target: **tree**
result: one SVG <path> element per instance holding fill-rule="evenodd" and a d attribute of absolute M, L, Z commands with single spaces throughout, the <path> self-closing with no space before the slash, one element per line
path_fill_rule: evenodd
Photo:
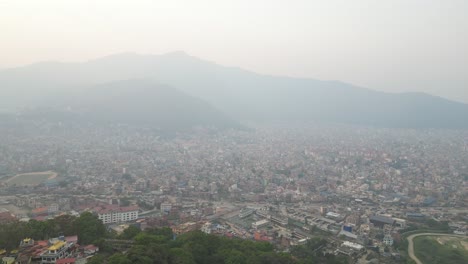
<path fill-rule="evenodd" d="M 162 227 L 164 228 L 159 228 L 147 229 L 145 232 L 149 234 L 155 235 L 162 236 L 167 240 L 171 240 L 173 237 L 173 233 L 171 228 L 167 227 Z"/>
<path fill-rule="evenodd" d="M 29 234 L 30 237 L 36 240 L 38 240 L 45 239 L 46 233 L 46 222 L 39 221 L 32 219 L 27 224 L 30 231 Z"/>
<path fill-rule="evenodd" d="M 125 239 L 128 240 L 132 239 L 140 233 L 142 231 L 139 228 L 133 225 L 130 225 L 127 229 L 126 228 L 120 236 L 121 239 Z"/>
<path fill-rule="evenodd" d="M 124 255 L 120 253 L 117 253 L 108 258 L 108 264 L 132 264 L 132 262 Z"/>
<path fill-rule="evenodd" d="M 195 264 L 195 261 L 191 253 L 188 252 L 183 250 L 182 248 L 171 248 L 169 252 L 169 262 L 173 264 Z"/>
<path fill-rule="evenodd" d="M 75 225 L 76 217 L 69 215 L 62 215 L 57 217 L 55 217 L 53 222 L 54 222 L 58 229 L 60 234 L 67 236 L 76 235 Z"/>
<path fill-rule="evenodd" d="M 89 259 L 88 260 L 86 263 L 89 264 L 100 264 L 104 263 L 105 259 L 104 256 L 100 255 L 96 255 Z"/>
<path fill-rule="evenodd" d="M 245 255 L 241 252 L 237 250 L 233 249 L 225 255 L 226 258 L 225 263 L 228 264 L 242 264 L 247 262 L 247 259 Z"/>
<path fill-rule="evenodd" d="M 130 200 L 127 198 L 121 198 L 120 201 L 120 205 L 123 206 L 129 206 L 130 204 Z"/>
<path fill-rule="evenodd" d="M 159 264 L 168 263 L 169 254 L 169 250 L 170 250 L 168 246 L 164 244 L 148 244 L 146 245 L 136 245 L 131 248 L 128 253 L 128 259 L 132 261 L 132 263 L 145 263 L 148 259 L 153 261 L 148 263 L 155 263 Z"/>
<path fill-rule="evenodd" d="M 135 241 L 137 245 L 141 245 L 158 244 L 162 244 L 168 240 L 163 236 L 159 235 L 154 235 L 146 233 L 138 233 L 134 238 Z"/>
<path fill-rule="evenodd" d="M 77 232 L 79 243 L 85 245 L 90 244 L 106 235 L 106 228 L 102 222 L 98 217 L 89 212 L 85 212 L 78 217 L 75 222 L 75 229 Z"/>
<path fill-rule="evenodd" d="M 6 250 L 10 250 L 16 248 L 19 244 L 21 240 L 27 237 L 28 237 L 29 231 L 28 226 L 21 222 L 13 222 L 8 224 L 2 225 L 0 225 L 0 248 L 5 248 Z"/>

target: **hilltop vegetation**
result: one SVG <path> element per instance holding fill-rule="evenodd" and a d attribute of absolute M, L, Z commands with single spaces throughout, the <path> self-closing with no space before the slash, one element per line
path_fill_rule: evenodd
<path fill-rule="evenodd" d="M 318 238 L 312 239 L 305 245 L 293 247 L 290 253 L 277 252 L 272 244 L 265 242 L 259 242 L 206 234 L 199 231 L 190 232 L 176 237 L 170 228 L 150 229 L 141 232 L 136 226 L 131 226 L 120 235 L 107 231 L 106 228 L 96 216 L 90 213 L 84 213 L 79 217 L 75 217 L 66 215 L 51 219 L 43 222 L 32 220 L 27 223 L 21 222 L 0 225 L 0 248 L 4 248 L 9 251 L 17 248 L 21 239 L 29 237 L 37 240 L 41 240 L 64 235 L 78 235 L 78 243 L 84 245 L 92 243 L 100 247 L 100 253 L 90 259 L 89 264 L 129 264 L 133 263 L 146 264 L 194 264 L 203 263 L 232 264 L 236 263 L 241 264 L 289 264 L 326 263 L 335 264 L 347 263 L 347 258 L 331 255 L 323 255 L 318 249 L 326 245 L 326 240 Z M 104 239 L 108 238 L 125 241 L 132 240 L 134 244 L 124 253 L 115 249 Z"/>
<path fill-rule="evenodd" d="M 199 231 L 192 232 L 181 235 L 174 239 L 171 230 L 167 228 L 161 229 L 153 229 L 143 232 L 134 233 L 134 238 L 135 244 L 129 251 L 124 254 L 119 252 L 114 254 L 106 253 L 93 257 L 89 263 L 94 264 L 102 263 L 115 264 L 139 263 L 144 264 L 176 264 L 200 264 L 204 263 L 231 264 L 237 263 L 238 264 L 285 264 L 294 263 L 298 264 L 315 263 L 347 263 L 347 259 L 331 255 L 322 256 L 320 252 L 314 252 L 314 250 L 326 244 L 325 240 L 319 239 L 310 240 L 308 244 L 293 249 L 291 254 L 287 253 L 279 253 L 275 251 L 273 245 L 267 242 L 256 242 L 249 240 L 244 240 L 205 234 Z"/>
<path fill-rule="evenodd" d="M 94 243 L 98 243 L 100 239 L 104 238 L 108 235 L 106 228 L 96 216 L 88 212 L 86 212 L 77 217 L 66 215 L 58 216 L 58 217 L 44 221 L 31 220 L 28 222 L 20 222 L 18 221 L 0 225 L 0 248 L 10 250 L 17 248 L 21 240 L 25 238 L 31 238 L 35 240 L 44 240 L 62 235 L 67 236 L 78 235 L 78 242 L 83 245 Z"/>

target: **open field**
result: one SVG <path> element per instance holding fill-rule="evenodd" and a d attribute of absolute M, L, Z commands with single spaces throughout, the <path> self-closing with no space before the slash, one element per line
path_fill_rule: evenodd
<path fill-rule="evenodd" d="M 56 173 L 52 171 L 48 171 L 44 172 L 35 172 L 22 174 L 18 174 L 6 180 L 5 183 L 12 185 L 16 184 L 17 185 L 37 185 L 48 179 L 52 179 L 57 177 L 57 173 Z"/>
<path fill-rule="evenodd" d="M 467 246 L 468 242 L 468 238 L 464 237 L 456 237 L 448 235 L 439 235 L 435 236 L 429 235 L 421 235 L 423 236 L 414 237 L 414 255 L 419 259 L 420 263 L 427 264 L 450 263 L 457 264 L 468 263 L 468 250 Z"/>

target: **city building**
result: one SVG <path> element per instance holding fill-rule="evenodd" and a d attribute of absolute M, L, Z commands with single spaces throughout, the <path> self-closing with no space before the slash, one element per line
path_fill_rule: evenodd
<path fill-rule="evenodd" d="M 262 219 L 264 220 L 260 220 L 256 222 L 252 223 L 252 228 L 256 230 L 256 229 L 260 228 L 269 224 L 269 221 L 266 219 Z"/>
<path fill-rule="evenodd" d="M 201 229 L 202 232 L 207 234 L 211 234 L 212 228 L 212 224 L 209 222 L 208 222 L 204 224 Z"/>
<path fill-rule="evenodd" d="M 172 204 L 170 203 L 161 203 L 160 207 L 160 211 L 164 214 L 168 214 L 171 210 L 172 208 Z"/>
<path fill-rule="evenodd" d="M 376 227 L 383 228 L 385 224 L 386 225 L 390 225 L 392 226 L 395 224 L 395 220 L 385 216 L 376 215 L 369 217 L 369 221 Z"/>
<path fill-rule="evenodd" d="M 64 237 L 59 237 L 61 238 L 57 238 L 49 240 L 49 242 L 50 246 L 48 247 L 46 252 L 44 252 L 41 256 L 41 264 L 56 264 L 58 259 L 65 259 L 70 257 L 71 255 L 74 244 L 73 242 L 67 242 Z"/>
<path fill-rule="evenodd" d="M 138 206 L 130 206 L 126 207 L 114 206 L 108 205 L 110 206 L 106 206 L 100 207 L 95 209 L 95 211 L 98 215 L 98 218 L 105 224 L 125 222 L 132 221 L 138 219 L 139 210 Z"/>

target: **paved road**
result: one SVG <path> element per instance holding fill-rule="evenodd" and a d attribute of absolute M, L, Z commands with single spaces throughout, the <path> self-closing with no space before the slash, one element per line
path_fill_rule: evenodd
<path fill-rule="evenodd" d="M 452 234 L 436 233 L 420 233 L 418 234 L 414 234 L 407 237 L 408 243 L 409 241 L 408 248 L 408 253 L 411 259 L 412 259 L 418 264 L 424 264 L 415 256 L 414 251 L 414 245 L 413 240 L 415 237 L 422 236 L 440 236 L 459 237 L 465 238 L 468 236 Z"/>

